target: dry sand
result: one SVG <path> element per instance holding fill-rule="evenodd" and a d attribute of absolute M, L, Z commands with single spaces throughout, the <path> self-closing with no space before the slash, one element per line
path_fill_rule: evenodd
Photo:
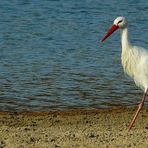
<path fill-rule="evenodd" d="M 6 147 L 7 148 L 113 148 L 123 148 L 132 147 L 144 148 L 148 148 L 148 109 L 146 108 L 141 111 L 138 117 L 138 119 L 133 129 L 128 132 L 128 125 L 132 117 L 135 112 L 135 108 L 117 108 L 119 109 L 105 110 L 72 110 L 60 112 L 38 113 L 30 113 L 26 112 L 20 113 L 4 112 L 0 112 L 0 148 Z"/>

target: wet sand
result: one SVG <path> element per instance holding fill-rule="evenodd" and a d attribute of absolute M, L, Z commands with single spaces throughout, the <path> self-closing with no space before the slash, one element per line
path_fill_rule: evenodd
<path fill-rule="evenodd" d="M 148 108 L 144 108 L 140 113 L 137 121 L 135 125 L 131 131 L 128 131 L 128 125 L 134 113 L 136 108 L 114 108 L 116 109 L 104 110 L 77 110 L 79 109 L 65 111 L 49 112 L 23 112 L 19 113 L 9 112 L 0 112 L 0 148 L 6 147 L 7 148 L 109 148 L 114 147 L 125 148 L 129 147 L 148 148 Z"/>

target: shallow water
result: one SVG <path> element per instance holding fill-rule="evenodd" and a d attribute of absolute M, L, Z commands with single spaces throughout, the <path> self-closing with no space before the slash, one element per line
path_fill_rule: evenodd
<path fill-rule="evenodd" d="M 117 16 L 124 16 L 128 18 L 129 22 L 129 32 L 131 42 L 140 46 L 147 47 L 148 43 L 148 34 L 145 32 L 148 32 L 148 20 L 147 16 L 148 12 L 148 2 L 145 0 L 138 1 L 134 0 L 122 1 L 116 1 L 112 2 L 105 0 L 103 2 L 100 0 L 72 0 L 68 1 L 64 0 L 47 0 L 43 1 L 35 0 L 13 0 L 13 3 L 7 0 L 5 1 L 0 1 L 0 61 L 0 110 L 27 111 L 36 111 L 61 110 L 69 108 L 108 108 L 114 106 L 123 105 L 127 106 L 137 104 L 141 95 L 142 91 L 135 86 L 134 82 L 125 75 L 121 66 L 120 57 L 121 52 L 120 45 L 119 31 L 118 31 L 103 43 L 99 43 L 101 39 L 110 25 Z"/>

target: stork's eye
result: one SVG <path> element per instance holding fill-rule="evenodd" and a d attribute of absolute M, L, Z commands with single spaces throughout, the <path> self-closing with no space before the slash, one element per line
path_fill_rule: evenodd
<path fill-rule="evenodd" d="M 118 23 L 118 24 L 122 22 L 122 21 L 121 19 Z"/>

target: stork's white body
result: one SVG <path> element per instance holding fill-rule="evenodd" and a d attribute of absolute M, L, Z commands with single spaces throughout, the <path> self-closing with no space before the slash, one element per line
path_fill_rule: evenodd
<path fill-rule="evenodd" d="M 133 46 L 129 43 L 128 38 L 128 30 L 127 28 L 123 28 L 125 29 L 121 30 L 121 41 L 122 49 L 121 60 L 123 67 L 124 71 L 131 77 L 133 78 L 137 86 L 138 86 L 145 91 L 148 87 L 148 51 L 143 48 L 135 46 Z"/>
<path fill-rule="evenodd" d="M 123 17 L 119 17 L 114 20 L 114 24 L 112 26 L 108 31 L 101 41 L 103 42 L 106 39 L 116 30 L 119 28 L 121 31 L 121 41 L 122 49 L 121 60 L 123 67 L 124 71 L 131 77 L 133 78 L 137 86 L 144 90 L 144 94 L 139 105 L 135 115 L 129 126 L 129 129 L 131 129 L 138 115 L 144 104 L 144 102 L 148 92 L 148 50 L 145 49 L 140 47 L 134 46 L 131 45 L 128 40 L 128 27 L 127 29 L 128 24 L 127 20 Z"/>

